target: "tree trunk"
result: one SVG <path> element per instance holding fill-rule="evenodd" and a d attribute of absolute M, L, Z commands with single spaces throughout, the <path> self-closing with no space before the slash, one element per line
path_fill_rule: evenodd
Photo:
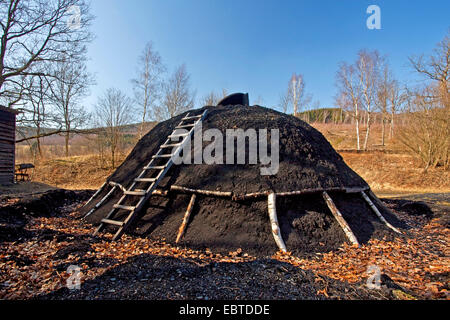
<path fill-rule="evenodd" d="M 147 109 L 145 105 L 144 107 L 142 121 L 140 128 L 139 135 L 139 139 L 141 139 L 143 135 L 143 133 L 145 122 L 146 113 Z"/>
<path fill-rule="evenodd" d="M 390 129 L 390 139 L 392 139 L 394 135 L 394 113 L 391 114 Z"/>
<path fill-rule="evenodd" d="M 368 113 L 367 116 L 366 128 L 367 128 L 365 137 L 364 148 L 365 152 L 367 149 L 368 142 L 370 131 L 370 113 Z"/>
<path fill-rule="evenodd" d="M 70 134 L 71 133 L 67 132 L 65 134 L 65 156 L 68 157 L 69 155 L 69 142 Z"/>
<path fill-rule="evenodd" d="M 111 155 L 112 169 L 115 169 L 115 151 L 113 147 L 111 149 Z"/>
<path fill-rule="evenodd" d="M 37 138 L 37 148 L 39 155 L 40 158 L 42 158 L 42 152 L 40 140 L 41 139 Z"/>
<path fill-rule="evenodd" d="M 42 158 L 42 153 L 40 140 L 39 135 L 40 137 L 40 127 L 38 124 L 36 132 L 37 134 L 37 140 L 36 138 L 37 148 L 39 153 L 39 157 Z"/>
<path fill-rule="evenodd" d="M 356 132 L 357 148 L 358 152 L 360 149 L 360 143 L 359 126 L 359 122 L 358 107 L 355 107 L 355 120 Z"/>
<path fill-rule="evenodd" d="M 382 121 L 382 146 L 385 146 L 385 119 L 383 116 Z"/>

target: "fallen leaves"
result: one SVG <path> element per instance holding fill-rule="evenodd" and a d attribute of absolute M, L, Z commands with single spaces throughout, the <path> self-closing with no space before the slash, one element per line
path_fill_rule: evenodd
<path fill-rule="evenodd" d="M 90 225 L 84 224 L 78 220 L 74 219 L 76 212 L 64 217 L 50 218 L 33 218 L 25 229 L 38 233 L 49 230 L 68 235 L 64 241 L 59 242 L 55 239 L 43 241 L 37 237 L 21 242 L 6 242 L 0 243 L 0 299 L 26 299 L 41 294 L 45 294 L 66 286 L 66 282 L 70 275 L 65 269 L 70 265 L 78 265 L 82 270 L 82 282 L 94 278 L 115 267 L 126 262 L 130 258 L 138 255 L 147 254 L 171 257 L 188 260 L 198 265 L 205 265 L 212 262 L 229 262 L 236 263 L 250 261 L 255 259 L 240 249 L 227 255 L 215 254 L 208 248 L 205 252 L 172 246 L 163 241 L 156 242 L 146 238 L 137 238 L 125 235 L 118 241 L 111 242 L 112 235 L 106 233 L 101 241 L 92 239 L 91 249 L 84 253 L 75 252 L 59 259 L 54 258 L 57 252 L 79 242 L 75 239 L 82 237 L 89 237 L 96 230 Z M 89 266 L 88 261 L 94 262 L 101 266 Z M 61 271 L 57 270 L 58 266 L 68 266 Z"/>
<path fill-rule="evenodd" d="M 279 260 L 290 263 L 304 269 L 312 270 L 318 274 L 353 283 L 359 282 L 368 278 L 367 270 L 368 266 L 374 265 L 379 267 L 382 273 L 386 274 L 399 285 L 416 293 L 426 298 L 433 298 L 450 299 L 448 292 L 450 265 L 448 240 L 450 236 L 449 230 L 434 220 L 422 228 L 413 230 L 411 238 L 400 237 L 391 242 L 373 239 L 359 248 L 345 244 L 337 251 L 323 254 L 315 259 L 301 259 L 290 254 L 279 253 L 273 257 Z M 432 281 L 433 276 L 443 275 L 447 274 L 447 280 L 443 282 Z"/>
<path fill-rule="evenodd" d="M 44 218 L 32 218 L 26 227 L 27 231 L 34 232 L 37 236 L 18 242 L 0 242 L 0 299 L 28 299 L 41 294 L 46 294 L 64 287 L 70 275 L 66 268 L 71 265 L 80 266 L 82 273 L 82 282 L 95 278 L 136 256 L 146 254 L 171 257 L 187 260 L 201 266 L 214 262 L 238 263 L 256 260 L 239 248 L 226 255 L 218 254 L 209 249 L 202 251 L 172 246 L 164 241 L 153 241 L 147 238 L 142 238 L 125 235 L 118 241 L 111 242 L 112 234 L 105 234 L 101 240 L 90 237 L 94 230 L 92 226 L 75 219 L 76 213 L 72 213 L 74 208 L 68 208 L 68 213 L 60 217 Z M 317 295 L 329 296 L 326 277 L 352 283 L 360 282 L 366 279 L 368 266 L 375 265 L 401 287 L 409 290 L 419 297 L 449 299 L 448 275 L 450 271 L 449 250 L 448 242 L 450 231 L 433 219 L 422 228 L 413 228 L 409 237 L 399 237 L 390 242 L 374 239 L 359 248 L 345 244 L 336 251 L 321 254 L 309 259 L 302 259 L 287 253 L 277 253 L 274 258 L 304 269 L 312 270 L 317 276 L 316 281 L 324 285 L 323 289 L 317 291 Z M 85 250 L 67 251 L 66 255 L 55 258 L 56 253 L 80 243 L 80 238 L 87 239 L 88 244 Z M 394 290 L 393 295 L 399 299 L 415 299 L 401 290 Z"/>

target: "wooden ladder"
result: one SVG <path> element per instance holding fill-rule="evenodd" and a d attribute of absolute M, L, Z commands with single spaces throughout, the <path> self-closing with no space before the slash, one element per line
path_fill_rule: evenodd
<path fill-rule="evenodd" d="M 124 191 L 122 196 L 105 218 L 101 220 L 101 223 L 94 233 L 94 237 L 105 228 L 107 224 L 119 227 L 112 240 L 116 240 L 120 238 L 125 230 L 131 223 L 150 197 L 173 164 L 173 157 L 178 156 L 192 136 L 197 127 L 204 119 L 207 113 L 207 108 L 201 115 L 191 115 L 188 112 L 186 115 L 168 137 L 166 141 L 161 145 L 157 153 L 153 155 L 149 163 L 144 167 L 142 171 L 129 188 Z M 113 216 L 120 210 L 130 211 L 124 221 L 113 220 Z M 128 197 L 134 197 L 132 202 L 135 202 L 137 197 L 137 204 L 125 205 L 123 204 Z M 174 138 L 182 138 L 182 141 L 178 143 L 171 143 Z M 164 155 L 164 151 L 176 148 L 174 152 Z M 136 188 L 139 184 L 147 185 L 147 188 L 141 189 Z M 190 130 L 186 133 L 176 133 L 181 129 Z M 157 161 L 167 159 L 167 163 L 158 164 Z M 153 177 L 146 177 L 149 172 L 157 175 Z"/>

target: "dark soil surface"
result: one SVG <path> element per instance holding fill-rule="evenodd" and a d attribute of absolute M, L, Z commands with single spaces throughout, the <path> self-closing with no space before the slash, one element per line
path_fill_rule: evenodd
<path fill-rule="evenodd" d="M 240 248 L 253 255 L 261 257 L 269 256 L 275 253 L 278 249 L 274 241 L 267 212 L 267 200 L 234 201 L 227 199 L 198 196 L 184 236 L 178 245 L 201 250 L 208 248 L 221 253 L 227 253 Z M 277 202 L 278 218 L 283 238 L 289 251 L 298 256 L 309 256 L 321 252 L 327 252 L 339 248 L 344 242 L 348 241 L 342 229 L 332 215 L 321 196 L 318 194 L 279 198 Z M 190 199 L 190 195 L 180 194 L 166 198 L 153 196 L 150 204 L 130 228 L 132 234 L 149 237 L 154 240 L 164 240 L 175 245 L 176 236 Z M 336 192 L 330 194 L 359 241 L 363 244 L 374 238 L 381 239 L 386 238 L 391 240 L 395 234 L 383 224 L 379 220 L 359 196 Z M 405 227 L 401 221 L 387 212 L 382 211 L 387 220 L 396 227 Z M 125 217 L 126 213 L 115 218 L 122 221 Z M 115 228 L 111 226 L 107 231 L 114 232 Z M 95 218 L 100 219 L 99 214 L 95 213 Z"/>
<path fill-rule="evenodd" d="M 389 198 L 383 198 L 383 201 L 389 205 L 393 209 L 399 212 L 406 212 L 410 215 L 416 215 L 415 226 L 417 227 L 422 226 L 433 218 L 439 219 L 440 223 L 450 229 L 450 193 L 430 193 L 428 194 L 396 195 L 390 195 Z"/>
<path fill-rule="evenodd" d="M 351 283 L 330 278 L 291 264 L 268 258 L 258 258 L 252 261 L 233 262 L 215 262 L 199 257 L 183 258 L 161 254 L 136 253 L 125 259 L 122 257 L 140 243 L 139 237 L 127 237 L 118 243 L 112 243 L 102 238 L 90 236 L 93 228 L 85 230 L 86 225 L 76 218 L 78 214 L 67 214 L 73 211 L 72 203 L 89 197 L 93 191 L 74 191 L 59 190 L 35 196 L 23 198 L 13 204 L 7 204 L 5 199 L 0 208 L 1 226 L 15 224 L 15 230 L 4 228 L 0 229 L 0 271 L 6 272 L 5 264 L 13 264 L 12 275 L 0 281 L 0 297 L 4 293 L 15 293 L 14 297 L 40 299 L 247 299 L 393 299 L 409 297 L 412 293 L 400 286 L 385 273 L 381 278 L 381 289 L 369 290 L 363 281 Z M 287 224 L 289 232 L 283 231 L 288 245 L 302 245 L 301 252 L 308 252 L 309 247 L 322 248 L 323 252 L 335 247 L 334 242 L 345 240 L 329 214 L 321 213 L 322 206 L 311 207 L 312 203 L 293 198 L 279 203 L 279 209 L 289 208 L 279 221 L 283 230 Z M 442 205 L 440 211 L 435 209 L 433 204 L 420 214 L 416 208 L 423 208 L 422 199 L 390 199 L 386 201 L 396 216 L 391 216 L 384 212 L 391 223 L 396 223 L 404 231 L 411 229 L 419 230 L 432 219 L 438 217 L 443 224 L 448 217 L 448 206 Z M 34 274 L 39 274 L 40 270 L 49 277 L 41 280 L 46 284 L 54 280 L 65 282 L 61 277 L 70 265 L 83 265 L 83 272 L 94 272 L 94 276 L 82 282 L 81 290 L 70 290 L 59 287 L 46 293 L 30 295 L 31 283 L 28 276 L 24 276 L 23 288 L 14 287 L 14 291 L 8 291 L 18 273 L 29 274 L 32 269 Z M 196 214 L 209 215 L 208 226 L 216 225 L 219 234 L 223 224 L 208 212 L 208 201 L 216 203 L 216 199 L 201 198 L 204 209 Z M 242 203 L 224 202 L 218 207 L 231 206 L 241 206 L 254 212 L 254 219 L 258 219 L 258 210 L 263 210 L 264 205 L 257 202 Z M 342 211 L 347 220 L 356 215 L 364 204 L 358 198 L 342 200 L 353 205 Z M 378 222 L 371 216 L 358 217 L 375 226 L 373 231 L 361 230 L 353 226 L 357 235 L 369 232 L 389 240 L 390 234 L 381 232 L 376 226 Z M 448 273 L 429 274 L 425 279 L 433 283 L 445 283 L 448 279 Z M 48 260 L 37 261 L 35 255 L 29 251 L 48 256 Z M 29 228 L 30 224 L 39 226 L 41 218 L 50 223 L 39 228 Z M 192 226 L 190 236 L 194 237 L 199 231 Z M 247 255 L 245 250 L 238 250 L 238 256 Z M 337 205 L 341 205 L 339 197 L 335 195 Z M 404 216 L 406 223 L 397 221 Z M 325 241 L 323 246 L 319 243 L 319 239 Z M 312 261 L 316 260 L 310 250 Z M 173 201 L 188 201 L 182 198 Z M 159 220 L 153 219 L 156 226 Z M 409 240 L 407 231 L 404 236 Z M 102 251 L 99 247 L 109 248 Z M 173 248 L 175 254 L 180 251 Z M 36 293 L 41 289 L 37 285 Z"/>
<path fill-rule="evenodd" d="M 75 201 L 87 200 L 91 192 L 85 190 L 79 191 L 75 191 L 60 189 L 52 189 L 47 191 L 28 194 L 9 194 L 0 196 L 0 241 L 22 241 L 32 236 L 30 232 L 24 229 L 26 225 L 31 217 L 51 217 L 58 216 L 61 212 L 62 208 Z M 43 237 L 45 240 L 45 233 Z"/>
<path fill-rule="evenodd" d="M 393 299 L 392 289 L 399 288 L 385 276 L 380 290 L 370 290 L 362 283 L 352 285 L 324 277 L 318 277 L 311 272 L 302 270 L 289 264 L 269 259 L 240 263 L 214 263 L 202 265 L 169 257 L 162 257 L 150 255 L 142 255 L 134 258 L 128 262 L 106 272 L 92 281 L 85 282 L 80 290 L 71 290 L 64 288 L 47 295 L 37 296 L 36 299 L 125 299 L 136 300 L 147 299 L 151 300 L 180 299 L 222 300 L 261 299 L 268 300 L 325 299 Z M 325 287 L 328 297 L 317 293 Z"/>

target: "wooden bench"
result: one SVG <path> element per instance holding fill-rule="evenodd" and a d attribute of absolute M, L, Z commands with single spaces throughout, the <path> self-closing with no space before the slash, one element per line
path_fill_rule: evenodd
<path fill-rule="evenodd" d="M 34 169 L 35 167 L 33 164 L 29 163 L 26 163 L 22 164 L 16 165 L 15 172 L 15 178 L 16 182 L 21 181 L 29 181 L 31 180 L 31 176 L 28 171 L 30 169 Z"/>

